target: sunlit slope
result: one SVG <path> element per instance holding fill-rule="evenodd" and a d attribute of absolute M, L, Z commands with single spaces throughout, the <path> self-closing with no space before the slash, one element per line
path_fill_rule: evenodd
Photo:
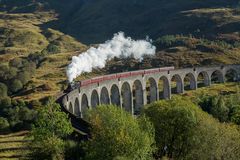
<path fill-rule="evenodd" d="M 21 132 L 4 135 L 0 135 L 0 159 L 3 160 L 13 160 L 26 159 L 30 159 L 30 152 L 31 152 L 28 145 L 30 141 L 26 138 L 27 132 L 23 131 Z"/>

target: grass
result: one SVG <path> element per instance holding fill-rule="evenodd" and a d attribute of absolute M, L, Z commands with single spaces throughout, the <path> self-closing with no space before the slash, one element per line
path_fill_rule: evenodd
<path fill-rule="evenodd" d="M 189 97 L 194 101 L 199 97 L 203 95 L 223 95 L 236 94 L 238 91 L 239 93 L 240 83 L 232 82 L 225 82 L 227 83 L 215 84 L 210 85 L 212 86 L 207 87 L 203 87 L 199 88 L 196 90 L 191 90 L 185 91 L 185 93 L 181 95 L 184 96 Z"/>
<path fill-rule="evenodd" d="M 28 133 L 28 131 L 22 131 L 20 132 L 3 135 L 0 135 L 0 159 L 3 160 L 7 160 L 12 159 L 10 160 L 28 159 L 30 158 L 29 155 L 31 152 L 28 147 L 29 140 L 26 137 Z"/>

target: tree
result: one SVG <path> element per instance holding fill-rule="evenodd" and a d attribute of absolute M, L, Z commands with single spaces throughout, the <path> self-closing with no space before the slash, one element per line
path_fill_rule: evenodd
<path fill-rule="evenodd" d="M 211 113 L 214 117 L 218 118 L 221 122 L 226 122 L 228 120 L 229 108 L 228 109 L 225 103 L 225 99 L 221 96 L 216 96 L 218 97 L 214 97 L 211 99 L 212 105 L 210 109 L 210 115 Z"/>
<path fill-rule="evenodd" d="M 0 83 L 0 96 L 3 97 L 7 96 L 8 90 L 8 88 L 4 83 Z"/>
<path fill-rule="evenodd" d="M 55 54 L 60 52 L 60 47 L 54 44 L 50 43 L 47 47 L 47 48 L 42 51 L 43 53 L 46 52 L 50 54 Z"/>
<path fill-rule="evenodd" d="M 240 125 L 240 104 L 238 105 L 233 106 L 232 113 L 231 112 L 231 116 L 230 119 L 231 117 L 231 122 L 233 122 L 238 125 Z"/>
<path fill-rule="evenodd" d="M 240 134 L 239 127 L 235 125 L 225 123 L 221 123 L 207 113 L 203 111 L 199 107 L 192 103 L 189 99 L 177 97 L 172 98 L 171 100 L 165 100 L 154 103 L 149 105 L 144 108 L 144 114 L 149 117 L 151 121 L 155 127 L 155 135 L 156 143 L 158 150 L 156 154 L 157 158 L 162 158 L 166 156 L 171 159 L 182 160 L 182 159 L 187 160 L 197 159 L 199 160 L 214 159 L 218 160 L 223 159 L 239 159 L 240 155 Z"/>
<path fill-rule="evenodd" d="M 7 108 L 11 106 L 11 97 L 10 99 L 7 95 L 6 97 L 0 97 L 0 110 L 6 109 Z"/>
<path fill-rule="evenodd" d="M 21 81 L 24 86 L 31 78 L 31 76 L 29 72 L 25 71 L 19 73 L 18 72 L 17 79 Z"/>
<path fill-rule="evenodd" d="M 10 90 L 14 93 L 15 93 L 22 89 L 23 87 L 23 85 L 21 81 L 16 79 L 14 80 L 13 81 L 10 86 Z"/>
<path fill-rule="evenodd" d="M 2 64 L 0 64 L 0 78 L 3 79 L 5 75 L 5 72 L 9 69 L 8 65 Z"/>
<path fill-rule="evenodd" d="M 151 104 L 144 109 L 144 113 L 151 121 L 155 127 L 155 131 L 156 138 L 155 136 L 156 144 L 158 149 L 157 156 L 160 158 L 166 156 L 170 158 L 177 159 L 180 157 L 185 157 L 191 149 L 191 145 L 193 141 L 194 137 L 194 132 L 197 126 L 197 122 L 196 113 L 194 109 L 193 104 L 183 100 L 179 98 L 174 98 L 171 100 L 166 101 L 161 101 Z"/>
<path fill-rule="evenodd" d="M 9 124 L 6 118 L 0 117 L 0 132 L 4 132 L 8 130 L 9 126 Z"/>
<path fill-rule="evenodd" d="M 14 78 L 17 74 L 17 68 L 13 67 L 9 67 L 8 70 L 7 69 L 4 76 L 4 80 L 7 81 Z"/>
<path fill-rule="evenodd" d="M 214 96 L 205 95 L 201 96 L 198 104 L 200 105 L 202 109 L 210 114 L 211 114 L 216 118 L 217 118 L 222 122 L 227 122 L 229 118 L 229 114 L 230 110 L 232 104 L 228 104 L 232 102 L 229 99 L 229 103 L 226 103 L 227 99 L 225 97 L 221 96 Z"/>
<path fill-rule="evenodd" d="M 63 112 L 61 112 L 60 105 L 56 103 L 55 103 L 53 99 L 50 99 L 46 105 L 40 108 L 36 122 L 33 127 L 32 132 L 31 130 L 31 135 L 33 138 L 32 146 L 34 150 L 33 155 L 35 159 L 63 159 L 64 147 L 64 142 L 62 139 L 73 132 L 73 129 L 67 115 Z"/>
<path fill-rule="evenodd" d="M 84 149 L 86 153 L 86 157 L 85 158 L 90 160 L 94 159 L 103 160 L 121 159 L 142 160 L 150 160 L 154 149 L 154 131 L 153 127 L 147 119 L 147 118 L 143 116 L 136 119 L 132 117 L 132 115 L 127 112 L 116 106 L 110 106 L 104 105 L 90 111 L 87 115 L 89 121 L 92 126 L 91 129 L 91 140 L 84 142 Z"/>

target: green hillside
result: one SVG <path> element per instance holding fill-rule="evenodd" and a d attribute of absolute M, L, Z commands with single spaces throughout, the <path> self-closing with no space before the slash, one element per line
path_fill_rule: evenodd
<path fill-rule="evenodd" d="M 96 75 L 144 68 L 159 67 L 169 65 L 173 65 L 178 68 L 213 64 L 235 64 L 240 63 L 240 35 L 239 31 L 240 13 L 237 1 L 233 0 L 229 1 L 223 0 L 218 1 L 208 0 L 196 1 L 198 0 L 172 0 L 168 1 L 162 0 L 151 0 L 147 2 L 142 0 L 123 1 L 95 0 L 88 1 L 82 0 L 74 0 L 70 3 L 65 0 L 28 0 L 24 1 L 12 0 L 2 0 L 0 11 L 0 61 L 4 64 L 9 66 L 9 72 L 17 69 L 17 75 L 12 73 L 12 77 L 19 77 L 24 70 L 24 68 L 12 66 L 8 63 L 18 57 L 31 62 L 29 65 L 36 66 L 36 69 L 28 81 L 23 87 L 24 89 L 16 94 L 11 94 L 11 96 L 17 99 L 24 99 L 28 101 L 41 99 L 48 96 L 57 94 L 66 87 L 66 77 L 65 70 L 70 61 L 72 56 L 80 53 L 88 48 L 80 42 L 88 44 L 100 43 L 112 37 L 112 34 L 121 31 L 126 32 L 126 35 L 135 38 L 145 38 L 147 34 L 152 38 L 154 43 L 157 47 L 157 54 L 153 57 L 147 57 L 140 63 L 131 58 L 126 61 L 117 58 L 109 62 L 105 68 L 100 70 L 96 70 L 92 73 L 83 75 L 80 79 Z M 13 79 L 7 79 L 6 76 L 2 82 L 7 83 L 12 83 Z"/>

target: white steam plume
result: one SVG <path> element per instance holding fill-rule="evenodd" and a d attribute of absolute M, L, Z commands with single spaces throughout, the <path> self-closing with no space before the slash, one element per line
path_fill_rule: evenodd
<path fill-rule="evenodd" d="M 133 56 L 135 59 L 142 60 L 143 55 L 154 55 L 155 53 L 156 47 L 151 44 L 148 40 L 136 40 L 138 41 L 133 40 L 129 37 L 125 37 L 123 32 L 120 32 L 116 34 L 115 33 L 113 39 L 108 41 L 107 40 L 104 44 L 100 44 L 98 48 L 94 48 L 92 47 L 85 52 L 80 54 L 80 55 L 72 57 L 72 61 L 69 65 L 67 69 L 67 75 L 69 82 L 71 82 L 78 76 L 85 72 L 91 72 L 93 68 L 104 68 L 107 61 L 108 60 L 110 60 L 115 57 L 126 57 Z"/>

